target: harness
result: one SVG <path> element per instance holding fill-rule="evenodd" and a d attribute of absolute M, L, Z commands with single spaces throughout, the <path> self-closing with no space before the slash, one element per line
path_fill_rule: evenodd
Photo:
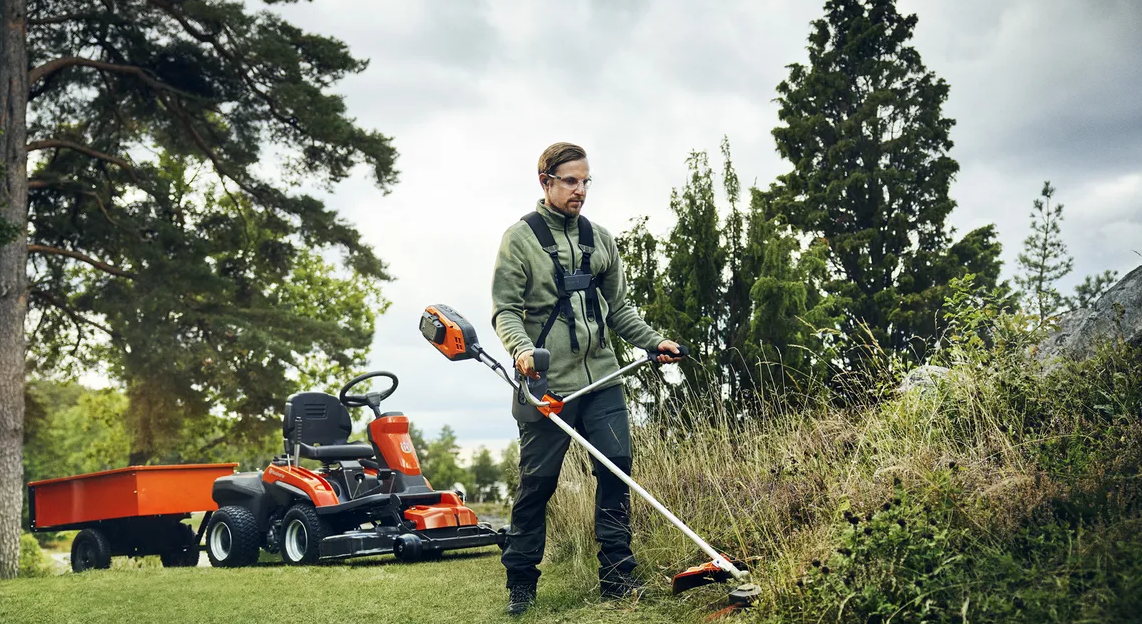
<path fill-rule="evenodd" d="M 543 348 L 547 335 L 558 317 L 562 315 L 569 320 L 570 341 L 572 352 L 578 353 L 580 349 L 575 330 L 575 312 L 571 300 L 571 293 L 578 291 L 585 291 L 588 322 L 594 319 L 598 328 L 599 347 L 604 347 L 604 320 L 602 316 L 598 290 L 601 286 L 601 276 L 591 276 L 590 261 L 594 249 L 593 228 L 585 217 L 579 215 L 579 247 L 583 255 L 579 268 L 573 273 L 567 272 L 559 262 L 558 249 L 551 231 L 539 212 L 532 211 L 520 219 L 527 222 L 543 249 L 552 259 L 558 299 L 535 344 L 536 348 Z"/>

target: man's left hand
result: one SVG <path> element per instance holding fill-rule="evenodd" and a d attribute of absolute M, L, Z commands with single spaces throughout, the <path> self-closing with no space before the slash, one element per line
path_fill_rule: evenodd
<path fill-rule="evenodd" d="M 678 350 L 679 345 L 675 342 L 670 340 L 664 340 L 658 345 L 657 350 L 661 352 L 656 361 L 660 363 L 669 363 L 678 362 L 683 359 Z M 674 357 L 664 352 L 668 352 L 676 354 Z"/>

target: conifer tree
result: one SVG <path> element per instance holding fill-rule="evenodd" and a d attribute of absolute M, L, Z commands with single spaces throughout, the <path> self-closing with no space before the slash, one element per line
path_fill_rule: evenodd
<path fill-rule="evenodd" d="M 1057 281 L 1071 272 L 1073 267 L 1073 258 L 1068 254 L 1066 246 L 1061 237 L 1061 227 L 1064 205 L 1060 203 L 1051 204 L 1056 189 L 1045 181 L 1039 197 L 1033 200 L 1033 208 L 1030 214 L 1032 233 L 1023 241 L 1023 252 L 1018 255 L 1019 273 L 1014 280 L 1022 290 L 1021 296 L 1029 312 L 1043 323 L 1066 308 L 1067 298 L 1059 293 L 1055 285 Z"/>
<path fill-rule="evenodd" d="M 723 272 L 726 255 L 722 245 L 712 172 L 705 152 L 694 151 L 687 160 L 690 177 L 680 194 L 676 188 L 672 193 L 671 208 L 677 220 L 667 240 L 667 259 L 661 287 L 665 297 L 657 297 L 647 313 L 648 320 L 693 349 L 693 357 L 680 363 L 686 379 L 693 387 L 705 387 L 711 382 L 699 372 L 708 368 L 717 374 L 721 340 L 721 324 L 724 318 Z M 723 377 L 716 375 L 714 379 L 721 383 Z"/>
<path fill-rule="evenodd" d="M 751 366 L 749 372 L 754 389 L 789 396 L 803 391 L 809 380 L 824 377 L 827 373 L 830 358 L 820 332 L 834 329 L 839 322 L 836 301 L 822 291 L 826 273 L 826 248 L 822 241 L 814 241 L 804 250 L 796 232 L 785 223 L 778 198 L 771 190 L 767 192 L 754 188 L 751 192 L 751 205 L 747 235 L 745 273 L 752 278 L 749 294 L 751 307 L 745 351 Z"/>
<path fill-rule="evenodd" d="M 1107 270 L 1102 273 L 1085 277 L 1083 282 L 1075 286 L 1075 296 L 1068 299 L 1069 306 L 1074 309 L 1090 308 L 1107 290 L 1117 282 L 1118 274 L 1117 270 Z"/>
<path fill-rule="evenodd" d="M 474 491 L 470 497 L 474 500 L 480 502 L 495 501 L 499 499 L 499 491 L 497 485 L 501 475 L 500 469 L 487 448 L 481 446 L 477 451 L 472 459 L 469 469 L 470 474 L 469 481 L 473 484 Z"/>
<path fill-rule="evenodd" d="M 724 370 L 729 396 L 739 396 L 742 385 L 741 370 L 749 365 L 745 359 L 752 306 L 750 295 L 750 276 L 744 271 L 745 255 L 745 229 L 747 218 L 738 207 L 741 190 L 739 178 L 733 166 L 728 136 L 724 136 L 721 146 L 723 158 L 723 189 L 730 207 L 722 228 L 724 253 L 726 258 L 725 308 L 721 342 L 723 351 L 719 360 L 720 369 Z"/>
<path fill-rule="evenodd" d="M 517 491 L 520 476 L 519 469 L 519 443 L 518 439 L 513 439 L 505 449 L 501 457 L 499 464 L 501 479 L 505 485 L 506 495 L 509 499 L 513 499 L 517 495 Z"/>
<path fill-rule="evenodd" d="M 915 15 L 900 15 L 893 0 L 827 0 L 824 17 L 812 22 L 808 65 L 790 64 L 788 79 L 778 85 L 781 125 L 773 130 L 779 153 L 793 164 L 793 171 L 780 177 L 777 192 L 789 224 L 806 235 L 823 238 L 828 246 L 829 281 L 825 290 L 845 302 L 844 332 L 853 337 L 865 323 L 880 346 L 898 351 L 918 350 L 935 333 L 934 321 L 945 285 L 940 274 L 955 270 L 949 251 L 951 235 L 944 222 L 955 205 L 947 193 L 959 166 L 948 154 L 953 144 L 948 133 L 955 122 L 941 113 L 949 90 L 947 83 L 925 68 L 916 49 L 908 45 L 917 21 Z M 992 262 L 984 275 L 985 282 L 997 280 L 999 267 Z M 848 355 L 859 360 L 860 350 Z"/>

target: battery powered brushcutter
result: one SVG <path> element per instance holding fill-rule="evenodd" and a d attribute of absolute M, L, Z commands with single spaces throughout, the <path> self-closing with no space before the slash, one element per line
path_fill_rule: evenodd
<path fill-rule="evenodd" d="M 420 329 L 425 338 L 451 361 L 475 359 L 486 365 L 516 390 L 517 395 L 559 427 L 695 543 L 712 561 L 688 569 L 674 576 L 672 582 L 672 589 L 675 594 L 706 584 L 734 580 L 741 584 L 728 594 L 731 605 L 748 606 L 754 602 L 760 593 L 760 587 L 751 581 L 749 572 L 724 554 L 720 554 L 578 433 L 575 429 L 558 416 L 564 404 L 590 392 L 612 379 L 626 374 L 648 363 L 655 362 L 662 352 L 648 350 L 647 355 L 611 374 L 565 397 L 547 391 L 544 377 L 550 363 L 550 352 L 544 348 L 534 350 L 535 369 L 541 373 L 541 380 L 517 379 L 479 345 L 474 327 L 461 315 L 449 306 L 437 304 L 427 307 L 420 320 Z M 685 347 L 680 347 L 681 355 L 689 354 Z M 533 394 L 535 390 L 543 395 L 537 399 Z"/>

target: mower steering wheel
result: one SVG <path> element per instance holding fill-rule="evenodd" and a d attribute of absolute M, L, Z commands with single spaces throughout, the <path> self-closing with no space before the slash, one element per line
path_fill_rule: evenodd
<path fill-rule="evenodd" d="M 356 377 L 347 383 L 341 390 L 339 396 L 340 402 L 347 407 L 353 407 L 376 406 L 395 391 L 398 385 L 398 378 L 393 374 L 386 371 L 374 371 Z M 354 394 L 347 394 L 348 390 L 357 384 L 368 379 L 382 376 L 391 379 L 392 385 L 387 389 L 381 392 L 370 393 L 366 395 Z"/>

